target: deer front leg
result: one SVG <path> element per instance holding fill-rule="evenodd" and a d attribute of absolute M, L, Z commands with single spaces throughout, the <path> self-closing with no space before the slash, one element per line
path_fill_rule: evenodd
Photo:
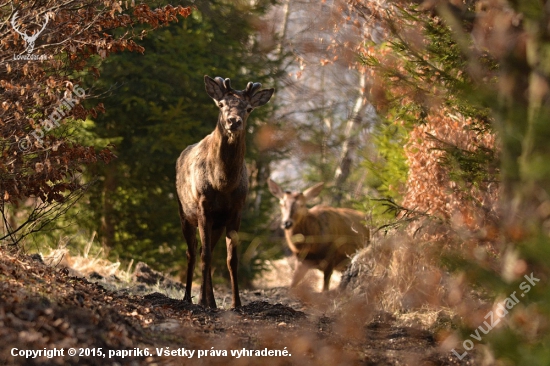
<path fill-rule="evenodd" d="M 232 288 L 232 308 L 236 308 L 241 306 L 238 285 L 238 260 L 237 249 L 239 242 L 238 232 L 240 225 L 240 215 L 234 222 L 227 226 L 226 231 L 227 260 L 227 264 L 230 275 L 231 284 Z"/>
<path fill-rule="evenodd" d="M 297 265 L 291 283 L 290 287 L 296 287 L 299 283 L 304 277 L 307 272 L 311 267 L 311 265 L 304 261 L 300 261 L 298 258 Z"/>
<path fill-rule="evenodd" d="M 199 304 L 204 307 L 217 308 L 213 291 L 211 272 L 212 251 L 213 247 L 212 242 L 212 224 L 207 220 L 204 217 L 199 219 L 198 227 L 202 245 L 201 256 L 201 263 L 202 281 L 199 300 Z"/>
<path fill-rule="evenodd" d="M 186 255 L 187 257 L 187 266 L 186 287 L 185 291 L 184 300 L 189 303 L 192 303 L 192 299 L 191 295 L 194 270 L 196 257 L 197 240 L 196 239 L 196 227 L 188 222 L 183 211 L 182 205 L 180 200 L 178 199 L 179 212 L 182 231 L 187 247 Z"/>

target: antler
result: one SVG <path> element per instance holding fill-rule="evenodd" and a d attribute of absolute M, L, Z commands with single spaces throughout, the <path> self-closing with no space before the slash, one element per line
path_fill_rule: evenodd
<path fill-rule="evenodd" d="M 228 78 L 223 79 L 222 77 L 215 77 L 214 79 L 218 85 L 224 89 L 226 93 L 232 91 L 233 91 L 230 79 Z M 244 94 L 249 95 L 247 96 L 251 97 L 261 88 L 262 84 L 257 82 L 255 83 L 249 82 L 246 87 L 244 91 Z"/>
<path fill-rule="evenodd" d="M 255 83 L 249 82 L 244 92 L 250 96 L 254 95 L 255 93 L 262 85 L 261 83 Z"/>
<path fill-rule="evenodd" d="M 224 85 L 227 90 L 228 91 L 232 90 L 231 83 L 229 78 L 226 78 L 223 83 Z"/>
<path fill-rule="evenodd" d="M 46 20 L 41 29 L 34 34 L 32 35 L 34 36 L 29 37 L 29 40 L 35 41 L 38 37 L 43 31 L 48 23 L 49 19 L 48 14 L 44 15 L 45 20 Z"/>
<path fill-rule="evenodd" d="M 11 20 L 11 24 L 14 30 L 19 34 L 26 40 L 27 40 L 28 36 L 23 32 L 19 31 L 17 25 L 16 26 L 16 21 L 18 18 L 18 11 L 16 11 L 13 16 Z"/>
<path fill-rule="evenodd" d="M 231 82 L 229 78 L 224 79 L 221 77 L 215 77 L 215 79 L 214 80 L 223 88 L 225 93 L 226 93 L 233 90 L 231 86 Z"/>

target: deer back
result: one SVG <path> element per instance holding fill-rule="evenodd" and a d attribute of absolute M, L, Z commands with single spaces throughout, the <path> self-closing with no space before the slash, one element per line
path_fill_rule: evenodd
<path fill-rule="evenodd" d="M 307 253 L 308 259 L 326 259 L 326 255 L 333 257 L 335 263 L 341 262 L 368 242 L 369 235 L 369 231 L 362 222 L 364 219 L 364 215 L 357 211 L 344 208 L 336 208 L 319 205 L 308 210 L 307 215 L 297 222 L 289 229 L 285 230 L 287 241 L 294 253 Z"/>

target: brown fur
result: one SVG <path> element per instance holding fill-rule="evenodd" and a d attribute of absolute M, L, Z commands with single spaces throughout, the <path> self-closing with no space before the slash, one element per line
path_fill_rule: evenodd
<path fill-rule="evenodd" d="M 275 182 L 268 180 L 270 191 L 280 200 L 282 211 L 282 227 L 285 231 L 285 236 L 289 247 L 297 258 L 299 263 L 292 280 L 291 286 L 295 286 L 299 283 L 310 268 L 315 268 L 324 272 L 324 291 L 328 290 L 331 275 L 334 269 L 342 269 L 349 256 L 368 243 L 370 231 L 364 225 L 364 214 L 354 210 L 345 208 L 335 208 L 319 205 L 310 209 L 306 208 L 306 202 L 317 196 L 321 191 L 322 183 L 318 184 L 303 192 L 283 192 Z"/>
<path fill-rule="evenodd" d="M 216 308 L 212 285 L 211 270 L 212 250 L 225 229 L 227 250 L 227 263 L 230 274 L 233 295 L 232 302 L 233 307 L 241 306 L 238 288 L 237 273 L 238 261 L 237 257 L 238 233 L 241 217 L 248 189 L 248 176 L 246 166 L 244 162 L 245 148 L 246 121 L 252 109 L 267 103 L 273 93 L 273 89 L 256 91 L 261 85 L 257 83 L 249 83 L 246 90 L 238 91 L 231 88 L 229 79 L 216 78 L 215 80 L 205 76 L 206 91 L 214 100 L 220 109 L 218 120 L 215 130 L 198 143 L 187 147 L 181 154 L 176 163 L 176 185 L 178 196 L 180 218 L 184 237 L 187 243 L 187 254 L 188 266 L 184 301 L 191 302 L 191 289 L 197 248 L 196 231 L 198 227 L 202 244 L 201 257 L 202 280 L 199 303 L 204 306 Z"/>

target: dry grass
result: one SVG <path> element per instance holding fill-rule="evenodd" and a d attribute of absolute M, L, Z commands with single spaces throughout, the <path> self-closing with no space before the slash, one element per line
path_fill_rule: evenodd
<path fill-rule="evenodd" d="M 73 253 L 64 245 L 50 251 L 46 254 L 41 254 L 44 262 L 48 265 L 54 267 L 67 267 L 73 276 L 92 278 L 97 282 L 98 278 L 101 285 L 113 291 L 124 290 L 129 293 L 141 294 L 157 292 L 174 299 L 182 299 L 184 295 L 184 290 L 177 288 L 164 285 L 160 283 L 152 284 L 145 286 L 134 278 L 133 267 L 134 260 L 131 261 L 126 269 L 122 269 L 120 262 L 112 262 L 107 258 L 103 249 L 99 247 L 95 248 L 92 238 L 85 247 L 82 253 Z M 195 284 L 195 289 L 198 289 L 199 284 Z M 169 278 L 170 281 L 176 282 L 176 280 Z M 92 251 L 96 254 L 90 255 Z"/>
<path fill-rule="evenodd" d="M 112 262 L 107 259 L 103 248 L 95 248 L 94 244 L 95 232 L 87 243 L 82 253 L 76 254 L 72 254 L 68 247 L 68 242 L 61 239 L 57 248 L 52 250 L 47 253 L 40 253 L 45 263 L 51 266 L 64 266 L 74 271 L 80 276 L 88 276 L 95 272 L 103 277 L 107 278 L 115 276 L 122 281 L 126 282 L 130 282 L 132 262 L 128 266 L 127 270 L 121 270 L 121 262 Z M 91 255 L 92 249 L 94 249 L 95 254 Z"/>
<path fill-rule="evenodd" d="M 344 276 L 344 281 L 349 280 L 347 287 L 346 298 L 342 300 L 342 306 L 346 306 L 346 302 L 355 302 L 359 299 L 369 308 L 371 313 L 382 312 L 391 314 L 403 324 L 424 329 L 432 329 L 450 321 L 457 316 L 457 310 L 455 306 L 459 301 L 464 301 L 467 294 L 459 281 L 441 268 L 440 261 L 441 248 L 436 248 L 434 244 L 423 243 L 416 241 L 405 235 L 400 235 L 390 238 L 375 239 L 371 245 L 356 254 L 348 271 Z M 470 298 L 468 304 L 474 301 Z M 349 274 L 351 278 L 346 279 Z"/>

